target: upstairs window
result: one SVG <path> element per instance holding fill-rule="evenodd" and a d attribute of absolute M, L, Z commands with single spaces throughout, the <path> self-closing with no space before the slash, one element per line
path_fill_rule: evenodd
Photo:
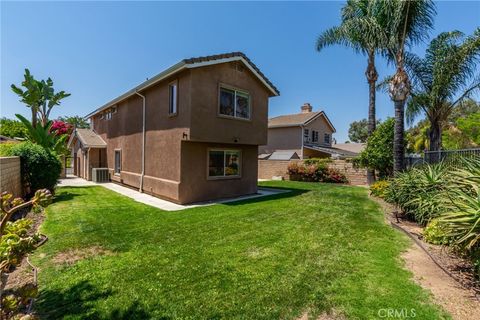
<path fill-rule="evenodd" d="M 209 150 L 208 165 L 208 176 L 211 178 L 234 177 L 240 177 L 240 150 Z"/>
<path fill-rule="evenodd" d="M 174 115 L 177 114 L 178 95 L 177 92 L 177 83 L 176 81 L 174 82 L 169 84 L 169 113 L 170 115 Z"/>
<path fill-rule="evenodd" d="M 304 129 L 304 140 L 305 142 L 309 142 L 310 139 L 309 134 L 309 129 Z"/>
<path fill-rule="evenodd" d="M 236 90 L 220 87 L 220 100 L 219 113 L 220 115 L 232 117 L 242 119 L 250 119 L 250 98 L 248 93 Z"/>
<path fill-rule="evenodd" d="M 330 134 L 326 133 L 324 135 L 324 143 L 326 144 L 330 144 Z"/>
<path fill-rule="evenodd" d="M 318 131 L 312 130 L 312 142 L 316 143 L 317 141 L 318 143 Z"/>

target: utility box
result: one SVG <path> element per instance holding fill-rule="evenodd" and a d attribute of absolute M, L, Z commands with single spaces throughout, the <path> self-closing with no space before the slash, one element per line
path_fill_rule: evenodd
<path fill-rule="evenodd" d="M 107 168 L 92 168 L 92 181 L 95 182 L 100 183 L 105 182 L 109 182 L 109 169 Z"/>

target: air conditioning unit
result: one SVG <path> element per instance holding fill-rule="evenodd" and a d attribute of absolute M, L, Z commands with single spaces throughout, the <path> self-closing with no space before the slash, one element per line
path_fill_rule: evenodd
<path fill-rule="evenodd" d="M 92 181 L 95 182 L 99 183 L 104 182 L 109 182 L 109 169 L 107 168 L 92 168 Z"/>

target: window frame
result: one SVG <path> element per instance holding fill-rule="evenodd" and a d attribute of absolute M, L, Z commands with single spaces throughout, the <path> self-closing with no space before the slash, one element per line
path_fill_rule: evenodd
<path fill-rule="evenodd" d="M 306 128 L 304 128 L 303 133 L 303 141 L 308 143 L 309 141 L 310 143 L 310 129 Z"/>
<path fill-rule="evenodd" d="M 331 135 L 328 133 L 324 133 L 324 144 L 331 144 Z M 328 136 L 328 141 L 326 141 L 326 139 Z"/>
<path fill-rule="evenodd" d="M 207 153 L 206 157 L 207 159 L 206 172 L 207 180 L 217 180 L 234 179 L 238 179 L 242 178 L 242 162 L 243 164 L 242 150 L 240 149 L 226 148 L 207 148 Z M 211 151 L 222 151 L 224 154 L 223 166 L 224 170 L 224 175 L 222 176 L 210 176 L 209 172 L 210 154 Z M 238 152 L 239 158 L 239 163 L 238 174 L 236 175 L 225 175 L 225 170 L 226 152 L 227 152 L 230 151 Z"/>
<path fill-rule="evenodd" d="M 223 118 L 239 120 L 246 121 L 251 121 L 252 117 L 252 97 L 249 91 L 232 86 L 221 82 L 218 86 L 218 95 L 217 112 L 217 116 Z M 234 91 L 234 105 L 233 116 L 227 115 L 221 113 L 221 90 L 224 89 Z M 237 92 L 248 96 L 248 112 L 249 118 L 236 117 L 237 105 Z"/>
<path fill-rule="evenodd" d="M 114 175 L 116 176 L 120 176 L 122 169 L 122 149 L 114 149 L 114 169 L 113 167 Z M 116 158 L 117 152 L 119 155 L 119 169 L 117 173 L 117 165 Z"/>
<path fill-rule="evenodd" d="M 312 132 L 311 142 L 314 143 L 318 143 L 319 141 L 319 132 L 315 130 L 310 131 Z"/>
<path fill-rule="evenodd" d="M 178 115 L 178 97 L 179 99 L 178 90 L 178 79 L 171 81 L 168 85 L 168 115 L 172 117 Z M 175 89 L 175 97 L 174 106 L 173 104 L 174 109 L 172 113 L 171 105 L 172 107 L 172 103 L 171 88 L 174 87 Z"/>

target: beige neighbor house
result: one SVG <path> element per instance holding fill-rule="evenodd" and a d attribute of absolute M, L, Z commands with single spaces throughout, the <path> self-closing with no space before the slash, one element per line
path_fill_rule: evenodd
<path fill-rule="evenodd" d="M 314 112 L 310 103 L 306 103 L 300 107 L 300 113 L 279 116 L 269 119 L 268 124 L 268 144 L 259 146 L 259 160 L 286 160 L 316 158 L 336 157 L 336 158 L 357 156 L 357 153 L 339 148 L 332 144 L 332 135 L 336 132 L 335 128 L 327 116 L 323 111 Z"/>
<path fill-rule="evenodd" d="M 258 146 L 267 144 L 268 99 L 279 95 L 279 91 L 243 53 L 237 52 L 204 57 L 185 59 L 87 115 L 91 123 L 91 129 L 76 129 L 69 142 L 74 160 L 74 174 L 90 181 L 93 168 L 108 168 L 110 180 L 177 203 L 188 203 L 257 193 Z"/>

